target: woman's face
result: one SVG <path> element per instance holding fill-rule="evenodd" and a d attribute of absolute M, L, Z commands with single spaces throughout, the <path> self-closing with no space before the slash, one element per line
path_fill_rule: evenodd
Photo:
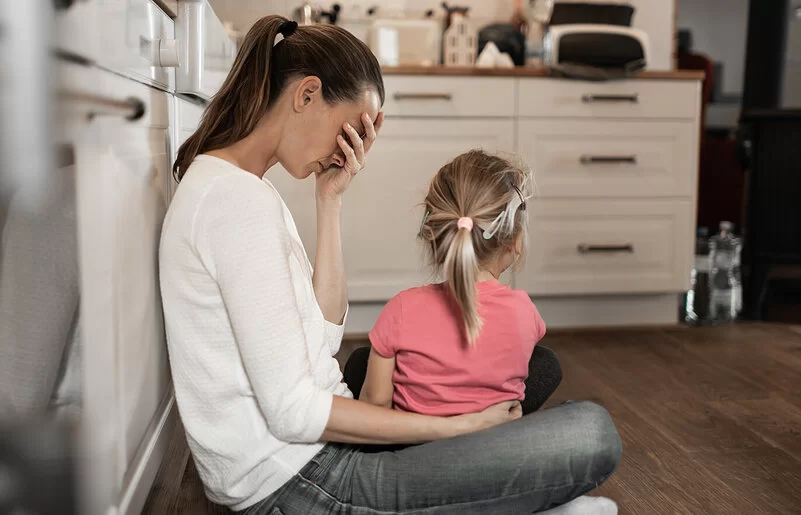
<path fill-rule="evenodd" d="M 349 123 L 361 135 L 365 135 L 365 129 L 361 120 L 362 113 L 367 113 L 374 122 L 377 118 L 381 108 L 379 94 L 372 88 L 366 88 L 355 101 L 335 104 L 331 105 L 323 99 L 320 80 L 315 77 L 307 77 L 287 87 L 287 93 L 292 93 L 290 113 L 277 155 L 279 161 L 289 173 L 298 179 L 302 179 L 331 167 L 342 167 L 345 163 L 345 159 L 335 140 L 341 133 L 349 144 L 351 140 L 343 130 L 343 123 Z"/>

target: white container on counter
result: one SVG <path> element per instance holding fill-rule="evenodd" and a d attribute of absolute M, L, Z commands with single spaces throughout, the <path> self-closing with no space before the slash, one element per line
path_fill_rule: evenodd
<path fill-rule="evenodd" d="M 413 20 L 409 19 L 379 19 L 374 21 L 369 31 L 368 44 L 377 57 L 380 63 L 385 66 L 414 65 L 432 66 L 440 63 L 441 33 L 441 27 L 438 21 L 430 19 Z"/>

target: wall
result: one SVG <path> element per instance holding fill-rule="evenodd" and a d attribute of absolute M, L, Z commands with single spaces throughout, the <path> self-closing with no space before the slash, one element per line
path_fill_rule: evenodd
<path fill-rule="evenodd" d="M 672 69 L 674 6 L 674 0 L 628 0 L 636 9 L 633 25 L 649 34 L 653 53 L 649 69 Z M 210 0 L 216 12 L 223 20 L 232 22 L 235 28 L 245 32 L 256 19 L 266 14 L 274 13 L 290 15 L 294 7 L 301 4 L 301 0 Z M 436 0 L 395 0 L 349 1 L 339 1 L 345 13 L 362 10 L 369 6 L 378 5 L 380 11 L 387 13 L 394 11 L 404 11 L 421 16 L 426 9 L 438 9 L 441 2 Z M 471 6 L 470 17 L 479 26 L 496 21 L 509 19 L 514 11 L 514 0 L 456 0 L 453 4 Z M 320 5 L 328 5 L 334 2 L 322 1 Z M 728 0 L 717 0 L 723 4 Z M 740 2 L 748 0 L 731 0 Z M 684 0 L 691 2 L 700 0 Z"/>
<path fill-rule="evenodd" d="M 712 59 L 723 63 L 723 94 L 738 95 L 742 94 L 745 64 L 748 11 L 749 0 L 679 0 L 678 15 L 678 29 L 691 29 L 693 37 L 693 47 L 696 51 L 706 54 Z"/>

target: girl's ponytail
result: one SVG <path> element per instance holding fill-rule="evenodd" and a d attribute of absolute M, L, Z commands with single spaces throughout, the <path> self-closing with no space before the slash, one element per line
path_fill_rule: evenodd
<path fill-rule="evenodd" d="M 481 268 L 507 253 L 514 252 L 519 241 L 525 242 L 526 223 L 525 200 L 528 196 L 532 178 L 529 170 L 500 157 L 488 154 L 480 150 L 473 150 L 459 156 L 442 167 L 433 179 L 425 200 L 426 212 L 419 235 L 426 245 L 432 264 L 450 292 L 463 319 L 467 345 L 475 346 L 484 324 L 479 314 L 480 302 L 476 285 Z"/>
<path fill-rule="evenodd" d="M 457 221 L 457 230 L 455 236 L 452 238 L 444 259 L 443 270 L 447 284 L 453 295 L 463 315 L 467 340 L 470 346 L 474 346 L 482 327 L 482 321 L 478 313 L 476 287 L 476 283 L 479 272 L 479 265 L 473 242 L 473 222 L 471 218 L 463 217 Z"/>

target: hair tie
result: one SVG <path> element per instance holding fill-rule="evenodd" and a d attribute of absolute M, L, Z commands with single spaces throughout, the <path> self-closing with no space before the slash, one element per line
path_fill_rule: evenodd
<path fill-rule="evenodd" d="M 297 22 L 293 20 L 286 20 L 280 24 L 278 31 L 284 38 L 291 36 L 296 30 L 298 26 Z"/>
<path fill-rule="evenodd" d="M 466 217 L 462 217 L 458 219 L 457 224 L 457 228 L 460 229 L 467 229 L 468 231 L 472 231 L 474 224 L 472 218 Z"/>

